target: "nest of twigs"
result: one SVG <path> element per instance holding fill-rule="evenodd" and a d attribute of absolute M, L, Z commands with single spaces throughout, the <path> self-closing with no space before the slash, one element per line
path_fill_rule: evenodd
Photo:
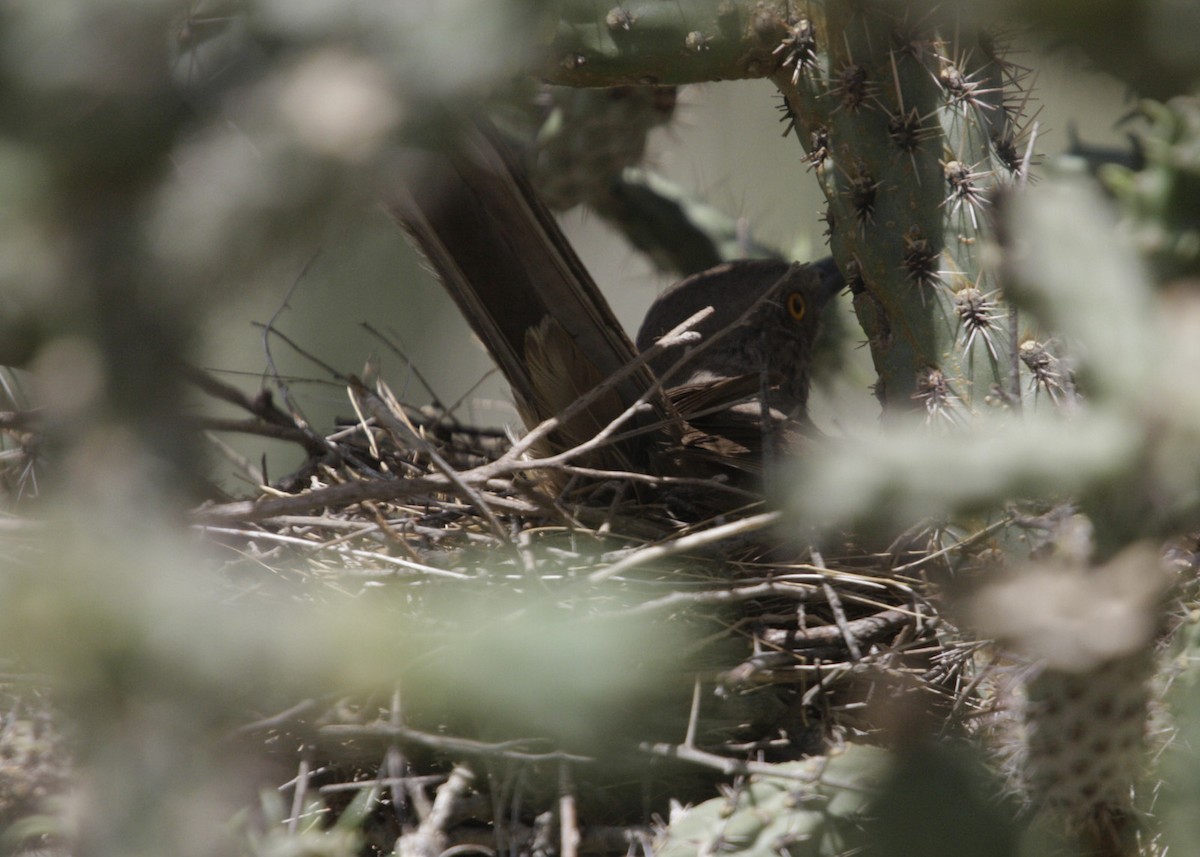
<path fill-rule="evenodd" d="M 504 431 L 464 426 L 448 414 L 398 403 L 385 386 L 348 379 L 350 419 L 325 436 L 266 392 L 250 398 L 201 372 L 192 377 L 205 393 L 242 409 L 243 417 L 201 421 L 208 432 L 248 432 L 300 444 L 308 458 L 296 472 L 244 498 L 220 497 L 193 510 L 194 521 L 226 554 L 226 579 L 241 598 L 338 600 L 388 597 L 398 612 L 439 634 L 444 653 L 413 656 L 424 664 L 397 664 L 398 683 L 369 695 L 308 698 L 242 726 L 242 736 L 279 761 L 296 788 L 295 807 L 319 792 L 332 815 L 360 812 L 372 853 L 386 853 L 401 836 L 436 853 L 457 845 L 509 849 L 514 853 L 626 853 L 636 841 L 647 844 L 672 804 L 710 799 L 722 783 L 772 764 L 823 755 L 844 742 L 887 743 L 897 735 L 952 731 L 978 709 L 969 686 L 974 651 L 940 616 L 926 573 L 948 553 L 928 546 L 870 552 L 848 543 L 820 552 L 789 537 L 782 514 L 754 497 L 718 520 L 680 522 L 658 498 L 654 477 L 573 469 L 568 454 L 551 481 L 568 487 L 559 495 L 546 492 L 544 466 L 527 455 L 536 431 L 515 442 Z M 14 442 L 4 468 L 10 488 L 26 478 L 36 445 L 33 422 L 13 416 L 4 427 Z M 488 628 L 525 628 L 526 649 L 488 649 Z M 478 658 L 474 684 L 458 675 L 451 692 L 439 679 Z"/>
<path fill-rule="evenodd" d="M 525 440 L 514 442 L 503 432 L 464 426 L 449 415 L 401 404 L 383 387 L 348 381 L 353 417 L 329 436 L 318 436 L 264 394 L 250 401 L 209 378 L 198 379 L 206 390 L 249 411 L 242 425 L 214 425 L 290 438 L 306 447 L 309 459 L 299 471 L 252 498 L 207 504 L 196 515 L 213 538 L 230 548 L 230 578 L 255 589 L 295 587 L 310 598 L 317 582 L 329 598 L 400 594 L 404 610 L 449 627 L 450 636 L 472 634 L 478 611 L 446 612 L 445 604 L 488 605 L 488 619 L 519 618 L 538 604 L 536 622 L 600 621 L 614 635 L 664 628 L 674 650 L 654 652 L 655 680 L 600 719 L 615 727 L 589 725 L 583 735 L 547 717 L 523 724 L 487 708 L 493 692 L 481 685 L 477 701 L 420 698 L 430 685 L 409 681 L 398 695 L 381 690 L 379 698 L 315 700 L 246 728 L 286 754 L 303 747 L 312 782 L 336 803 L 364 784 L 383 783 L 392 809 L 432 790 L 448 801 L 438 823 L 442 845 L 505 842 L 518 853 L 535 853 L 548 828 L 583 823 L 582 852 L 623 853 L 673 801 L 688 802 L 713 796 L 717 783 L 759 765 L 820 755 L 847 739 L 879 743 L 905 725 L 944 731 L 974 707 L 964 703 L 973 648 L 957 642 L 930 599 L 924 571 L 938 554 L 926 548 L 869 552 L 845 544 L 834 556 L 788 540 L 779 513 L 753 501 L 723 519 L 683 524 L 652 502 L 651 478 L 632 474 L 556 473 L 566 492 L 550 497 Z M 537 667 L 500 661 L 492 678 L 530 696 L 531 708 L 575 711 L 575 703 L 520 673 Z M 392 812 L 380 847 L 404 831 L 404 812 Z"/>

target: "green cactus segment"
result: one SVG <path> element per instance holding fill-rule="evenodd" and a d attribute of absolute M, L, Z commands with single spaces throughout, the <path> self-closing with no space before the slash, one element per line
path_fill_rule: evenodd
<path fill-rule="evenodd" d="M 1200 275 L 1200 102 L 1191 97 L 1175 99 L 1168 103 L 1144 102 L 1141 110 L 1150 124 L 1140 138 L 1146 164 L 1138 171 L 1116 165 L 1101 167 L 1100 176 L 1123 204 L 1130 230 L 1139 246 L 1153 263 L 1163 280 Z"/>
<path fill-rule="evenodd" d="M 990 198 L 996 183 L 1008 180 L 1021 165 L 1019 124 L 1027 100 L 1007 94 L 1018 78 L 983 31 L 890 4 L 829 0 L 822 17 L 793 15 L 780 51 L 785 60 L 772 76 L 785 98 L 810 169 L 815 172 L 827 197 L 832 251 L 856 292 L 855 307 L 868 338 L 879 376 L 878 394 L 889 409 L 923 408 L 932 416 L 955 419 L 957 410 L 977 407 L 996 385 L 1013 391 L 1009 347 L 995 290 L 981 260 L 980 245 L 988 230 Z"/>
<path fill-rule="evenodd" d="M 1098 853 L 1133 853 L 1113 849 L 1136 835 L 1135 788 L 1144 783 L 1149 765 L 1146 752 L 1152 678 L 1157 664 L 1150 648 L 1108 661 L 1083 674 L 1046 668 L 1027 684 L 1026 725 L 1027 740 L 1023 774 L 1028 792 L 1046 819 L 1058 822 Z"/>
<path fill-rule="evenodd" d="M 660 0 L 611 0 L 609 4 L 583 0 L 563 0 L 557 31 L 543 53 L 544 58 L 537 72 L 547 82 L 577 86 L 660 85 L 764 77 L 778 64 L 773 52 L 783 35 L 789 4 L 784 0 L 689 0 L 677 3 Z"/>
<path fill-rule="evenodd" d="M 1009 645 L 1024 665 L 1010 672 L 1011 686 L 998 685 L 1000 706 L 1017 715 L 999 729 L 997 747 L 1007 758 L 1012 785 L 1049 821 L 1096 845 L 1136 833 L 1135 793 L 1148 797 L 1149 745 L 1160 656 L 1156 643 L 1161 636 L 1164 603 L 1170 603 L 1177 580 L 1174 571 L 1163 563 L 1159 547 L 1147 542 L 1133 544 L 1102 565 L 1091 565 L 1086 557 L 1094 551 L 1092 525 L 1080 515 L 1060 520 L 1046 545 L 1036 548 L 1043 557 L 1039 563 L 994 579 L 978 589 L 968 610 L 974 630 Z M 1122 854 L 1131 852 L 1102 848 L 1085 853 Z"/>
<path fill-rule="evenodd" d="M 866 842 L 864 824 L 869 806 L 889 768 L 891 757 L 885 750 L 869 746 L 849 745 L 835 755 L 775 766 L 779 775 L 755 775 L 744 785 L 729 789 L 726 795 L 694 806 L 679 815 L 656 839 L 654 857 L 701 857 L 708 854 L 743 855 L 747 857 L 777 857 L 782 853 L 795 857 L 835 857 L 860 851 Z"/>
<path fill-rule="evenodd" d="M 692 0 L 686 3 L 632 0 L 608 7 L 586 0 L 564 0 L 557 28 L 538 71 L 548 81 L 576 86 L 658 85 L 770 76 L 781 90 L 792 123 L 827 198 L 832 251 L 855 291 L 855 308 L 868 339 L 879 378 L 876 390 L 889 412 L 925 411 L 929 418 L 954 422 L 988 403 L 1017 402 L 1022 390 L 1005 311 L 981 250 L 989 229 L 995 187 L 1022 179 L 1027 161 L 1029 97 L 1023 85 L 1024 70 L 1009 61 L 988 31 L 921 3 L 900 4 L 879 0 L 833 0 L 811 5 L 763 0 Z"/>

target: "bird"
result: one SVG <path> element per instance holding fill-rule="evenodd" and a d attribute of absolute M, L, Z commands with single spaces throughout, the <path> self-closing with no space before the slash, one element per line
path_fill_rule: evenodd
<path fill-rule="evenodd" d="M 710 385 L 747 375 L 764 381 L 757 395 L 768 407 L 791 419 L 806 419 L 814 347 L 824 307 L 845 285 L 832 259 L 827 258 L 811 264 L 792 264 L 776 259 L 743 259 L 724 263 L 682 280 L 655 299 L 648 309 L 637 334 L 636 348 L 643 353 L 667 332 L 703 308 L 712 307 L 712 313 L 691 328 L 699 337 L 700 343 L 681 358 L 667 351 L 649 360 L 649 367 L 672 388 Z"/>
<path fill-rule="evenodd" d="M 652 301 L 634 342 L 623 331 L 609 305 L 525 176 L 524 166 L 493 126 L 474 118 L 463 125 L 455 145 L 412 154 L 386 205 L 423 255 L 510 383 L 518 411 L 528 428 L 562 414 L 584 395 L 592 400 L 560 423 L 536 454 L 549 456 L 588 441 L 626 410 L 633 415 L 607 443 L 578 462 L 591 467 L 666 475 L 707 475 L 713 465 L 760 468 L 764 446 L 782 425 L 806 423 L 813 347 L 823 308 L 845 284 L 831 258 L 807 265 L 772 259 L 737 259 L 685 278 Z M 651 350 L 663 335 L 709 306 L 711 313 L 695 325 L 688 345 Z"/>

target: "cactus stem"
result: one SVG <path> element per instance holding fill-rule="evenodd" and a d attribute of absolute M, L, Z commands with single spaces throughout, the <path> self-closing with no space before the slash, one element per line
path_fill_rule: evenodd
<path fill-rule="evenodd" d="M 1020 358 L 1030 372 L 1030 388 L 1034 393 L 1035 401 L 1043 389 L 1054 404 L 1058 405 L 1073 396 L 1074 388 L 1072 373 L 1062 360 L 1052 354 L 1045 344 L 1029 338 L 1020 344 L 1019 351 Z"/>

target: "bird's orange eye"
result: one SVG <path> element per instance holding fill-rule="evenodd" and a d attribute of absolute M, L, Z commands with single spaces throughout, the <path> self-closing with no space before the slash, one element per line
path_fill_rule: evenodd
<path fill-rule="evenodd" d="M 806 311 L 806 302 L 804 296 L 799 292 L 793 292 L 788 295 L 786 303 L 787 308 L 790 315 L 794 320 L 798 321 L 803 319 Z"/>

